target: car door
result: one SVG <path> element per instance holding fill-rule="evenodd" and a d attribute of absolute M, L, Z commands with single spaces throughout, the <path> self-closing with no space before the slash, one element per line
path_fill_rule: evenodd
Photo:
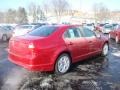
<path fill-rule="evenodd" d="M 112 31 L 110 32 L 110 36 L 111 38 L 115 38 L 116 34 L 117 27 L 114 27 Z"/>
<path fill-rule="evenodd" d="M 65 33 L 64 35 L 65 37 L 65 41 L 68 48 L 71 53 L 72 56 L 74 61 L 72 62 L 76 62 L 83 59 L 85 57 L 86 53 L 88 53 L 87 43 L 85 39 L 84 40 L 84 36 L 83 38 L 82 35 L 79 29 L 80 28 L 74 27 L 73 28 L 69 28 Z"/>
<path fill-rule="evenodd" d="M 94 54 L 95 54 L 101 50 L 101 46 L 102 40 L 99 38 L 97 38 L 95 33 L 87 28 L 83 28 L 82 33 L 83 31 L 84 36 L 88 43 L 90 53 L 89 51 L 89 55 Z"/>

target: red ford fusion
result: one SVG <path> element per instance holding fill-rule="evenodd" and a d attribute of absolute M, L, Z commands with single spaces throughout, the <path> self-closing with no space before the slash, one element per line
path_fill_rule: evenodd
<path fill-rule="evenodd" d="M 120 26 L 119 24 L 116 28 L 109 33 L 109 38 L 111 38 L 115 39 L 115 42 L 118 43 L 120 42 Z"/>
<path fill-rule="evenodd" d="M 85 59 L 98 54 L 105 56 L 108 54 L 108 48 L 109 50 L 108 42 L 107 38 L 100 36 L 99 37 L 92 31 L 82 26 L 76 25 L 49 25 L 47 26 L 43 26 L 32 31 L 25 35 L 11 38 L 10 42 L 9 43 L 9 60 L 14 63 L 23 67 L 29 70 L 36 71 L 55 71 L 55 73 L 62 74 L 66 73 L 70 68 L 71 64 Z"/>

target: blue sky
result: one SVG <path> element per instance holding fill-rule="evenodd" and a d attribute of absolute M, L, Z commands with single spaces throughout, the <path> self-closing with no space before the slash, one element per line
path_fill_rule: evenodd
<path fill-rule="evenodd" d="M 102 3 L 111 10 L 120 10 L 120 0 L 68 0 L 70 4 L 71 4 L 74 9 L 80 9 L 81 8 L 83 10 L 87 11 L 92 10 L 94 4 L 97 3 Z M 12 8 L 16 9 L 20 6 L 27 8 L 28 8 L 28 7 L 31 2 L 35 2 L 34 3 L 42 5 L 42 2 L 45 1 L 50 1 L 48 0 L 1 0 L 0 5 L 0 12 L 2 10 L 3 11 L 8 10 L 6 9 Z"/>

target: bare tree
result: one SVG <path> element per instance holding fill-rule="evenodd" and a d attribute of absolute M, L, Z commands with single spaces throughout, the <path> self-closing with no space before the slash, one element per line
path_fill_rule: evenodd
<path fill-rule="evenodd" d="M 96 22 L 98 21 L 101 22 L 108 20 L 110 17 L 110 11 L 109 10 L 104 4 L 100 3 L 96 3 L 96 5 L 95 3 L 93 7 L 94 15 Z"/>
<path fill-rule="evenodd" d="M 4 22 L 7 23 L 15 23 L 16 21 L 16 12 L 17 14 L 16 10 L 10 9 L 8 9 L 7 12 L 4 13 L 5 17 L 4 15 Z"/>
<path fill-rule="evenodd" d="M 0 12 L 0 23 L 4 23 L 5 21 L 5 13 L 4 12 Z"/>
<path fill-rule="evenodd" d="M 43 4 L 42 8 L 43 7 L 42 11 L 43 9 L 45 16 L 47 16 L 49 12 L 50 8 L 49 7 L 49 2 L 44 1 Z"/>
<path fill-rule="evenodd" d="M 33 20 L 33 22 L 36 22 L 37 20 L 37 5 L 36 4 L 32 2 L 32 4 L 31 2 L 28 8 L 29 10 L 29 15 L 32 16 Z"/>
<path fill-rule="evenodd" d="M 52 4 L 53 8 L 52 8 L 54 12 L 57 17 L 57 21 L 60 22 L 61 16 L 64 15 L 64 14 L 66 11 L 69 5 L 67 1 L 65 0 L 52 0 Z"/>
<path fill-rule="evenodd" d="M 36 5 L 35 3 L 31 3 L 29 6 L 29 15 L 33 17 L 33 22 L 38 22 L 38 20 L 46 18 L 45 17 L 44 13 L 40 5 Z"/>
<path fill-rule="evenodd" d="M 27 23 L 28 21 L 27 17 L 27 13 L 25 9 L 26 8 L 20 7 L 19 6 L 17 13 L 17 23 Z"/>

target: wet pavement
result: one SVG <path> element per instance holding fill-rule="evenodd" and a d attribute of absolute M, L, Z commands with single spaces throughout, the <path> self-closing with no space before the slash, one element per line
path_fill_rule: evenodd
<path fill-rule="evenodd" d="M 107 57 L 103 57 L 99 56 L 93 57 L 84 61 L 74 64 L 71 69 L 67 74 L 61 75 L 56 75 L 51 73 L 45 72 L 47 73 L 33 72 L 27 71 L 27 70 L 9 62 L 7 58 L 7 43 L 0 42 L 0 90 L 120 90 L 120 48 L 120 44 L 115 44 L 115 43 L 112 39 L 110 42 L 110 47 L 109 54 Z"/>

